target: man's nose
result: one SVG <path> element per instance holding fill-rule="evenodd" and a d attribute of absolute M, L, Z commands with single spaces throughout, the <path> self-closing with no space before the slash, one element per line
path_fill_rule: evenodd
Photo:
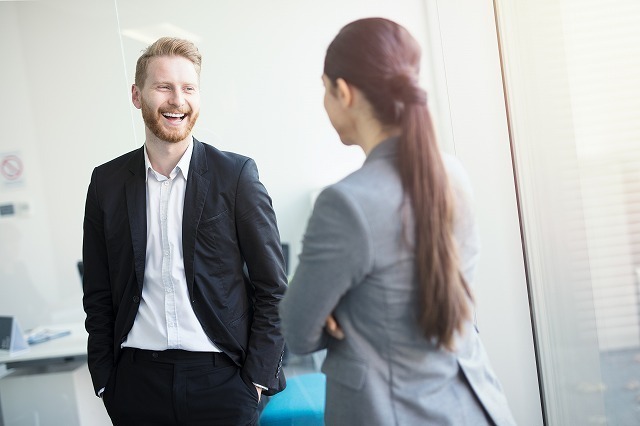
<path fill-rule="evenodd" d="M 172 91 L 172 95 L 169 100 L 170 104 L 178 107 L 182 107 L 184 105 L 185 101 L 184 95 L 178 90 L 174 90 L 176 91 Z"/>

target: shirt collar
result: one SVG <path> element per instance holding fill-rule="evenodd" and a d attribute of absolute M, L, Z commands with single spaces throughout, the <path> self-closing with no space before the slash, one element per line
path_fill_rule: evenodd
<path fill-rule="evenodd" d="M 175 168 L 174 168 L 170 174 L 170 178 L 176 177 L 177 173 L 181 173 L 186 181 L 188 175 L 189 167 L 193 151 L 193 141 L 191 141 L 188 146 Z M 162 176 L 153 169 L 149 159 L 146 144 L 144 146 L 145 176 L 145 181 L 148 181 L 149 173 L 153 173 L 158 177 Z"/>

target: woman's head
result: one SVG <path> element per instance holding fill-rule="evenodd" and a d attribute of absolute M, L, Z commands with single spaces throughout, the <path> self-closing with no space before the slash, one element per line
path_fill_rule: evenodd
<path fill-rule="evenodd" d="M 368 18 L 355 21 L 343 27 L 327 49 L 324 66 L 324 74 L 334 86 L 339 78 L 360 89 L 369 102 L 377 119 L 384 125 L 395 125 L 400 124 L 406 105 L 415 103 L 424 105 L 426 101 L 426 93 L 418 85 L 420 57 L 420 48 L 417 42 L 406 29 L 392 21 L 382 18 Z"/>

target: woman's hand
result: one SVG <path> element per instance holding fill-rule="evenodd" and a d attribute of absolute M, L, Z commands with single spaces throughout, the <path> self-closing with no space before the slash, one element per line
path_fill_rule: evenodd
<path fill-rule="evenodd" d="M 329 335 L 336 339 L 341 340 L 345 337 L 344 333 L 338 324 L 333 315 L 329 315 L 326 320 L 325 329 Z"/>

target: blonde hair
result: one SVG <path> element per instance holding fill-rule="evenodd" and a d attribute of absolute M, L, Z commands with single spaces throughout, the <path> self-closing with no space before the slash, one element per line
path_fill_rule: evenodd
<path fill-rule="evenodd" d="M 137 59 L 135 78 L 135 85 L 139 87 L 143 87 L 146 79 L 148 65 L 150 60 L 155 57 L 166 56 L 180 56 L 185 58 L 193 63 L 199 79 L 200 74 L 202 57 L 195 44 L 190 41 L 183 39 L 171 37 L 162 37 L 146 48 L 141 56 Z"/>

